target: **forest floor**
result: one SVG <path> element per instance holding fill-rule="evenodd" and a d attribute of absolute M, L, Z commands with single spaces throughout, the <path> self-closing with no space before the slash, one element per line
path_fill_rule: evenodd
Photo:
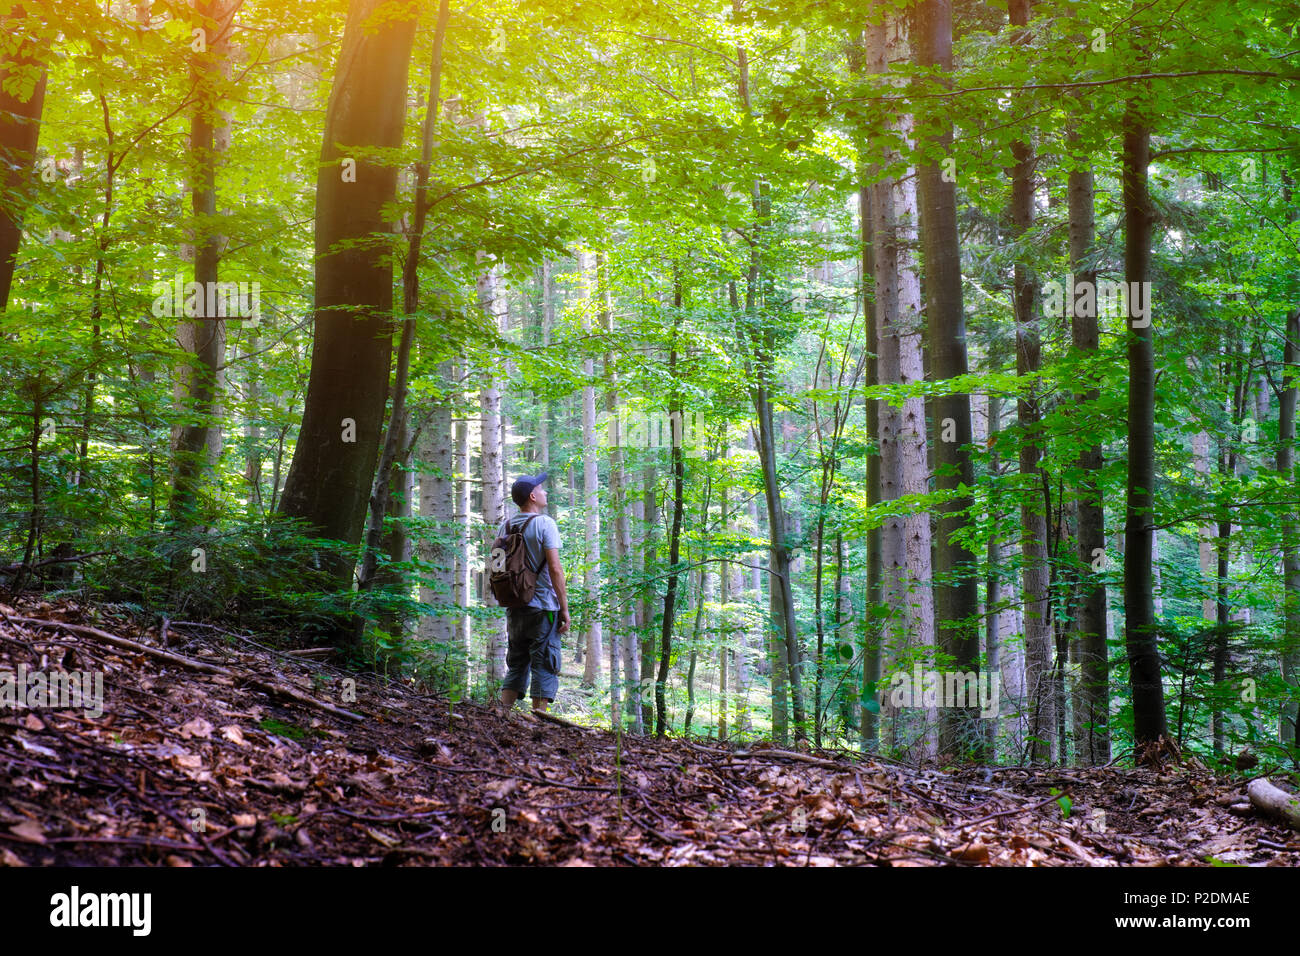
<path fill-rule="evenodd" d="M 1196 765 L 1151 769 L 967 768 L 944 772 L 844 754 L 810 754 L 676 738 L 641 738 L 535 718 L 521 711 L 510 717 L 465 701 L 454 706 L 378 678 L 347 674 L 300 653 L 280 650 L 212 625 L 174 623 L 144 630 L 111 608 L 23 602 L 0 606 L 0 679 L 25 665 L 29 693 L 35 672 L 102 671 L 103 715 L 83 708 L 0 708 L 0 864 L 309 865 L 443 864 L 668 865 L 1285 865 L 1300 865 L 1300 834 L 1257 816 L 1245 804 L 1245 781 L 1217 778 Z"/>

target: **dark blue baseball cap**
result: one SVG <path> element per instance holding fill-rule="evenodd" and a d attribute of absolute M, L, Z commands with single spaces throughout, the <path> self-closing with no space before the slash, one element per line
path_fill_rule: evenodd
<path fill-rule="evenodd" d="M 522 476 L 516 479 L 511 488 L 511 497 L 518 506 L 522 507 L 527 504 L 531 492 L 539 485 L 547 480 L 548 474 L 544 472 L 537 475 L 529 476 Z"/>

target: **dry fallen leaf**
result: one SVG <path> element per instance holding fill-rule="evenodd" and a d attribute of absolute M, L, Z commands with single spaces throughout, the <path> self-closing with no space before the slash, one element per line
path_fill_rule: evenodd
<path fill-rule="evenodd" d="M 40 823 L 35 820 L 27 820 L 9 828 L 10 832 L 26 841 L 36 843 L 45 843 L 44 830 Z"/>
<path fill-rule="evenodd" d="M 985 863 L 989 862 L 989 850 L 987 846 L 976 839 L 975 841 L 965 844 L 953 850 L 950 855 L 957 859 L 973 862 Z"/>
<path fill-rule="evenodd" d="M 187 739 L 193 737 L 205 739 L 210 738 L 214 726 L 208 721 L 201 717 L 196 717 L 181 725 L 180 730 L 180 734 L 182 738 Z"/>
<path fill-rule="evenodd" d="M 223 738 L 241 747 L 248 747 L 248 742 L 244 737 L 239 726 L 232 724 L 221 727 Z"/>

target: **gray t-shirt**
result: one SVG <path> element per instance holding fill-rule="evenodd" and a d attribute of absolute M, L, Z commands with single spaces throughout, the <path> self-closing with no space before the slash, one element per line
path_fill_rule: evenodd
<path fill-rule="evenodd" d="M 540 568 L 534 596 L 527 606 L 547 610 L 559 610 L 558 598 L 552 583 L 548 564 L 544 561 L 544 551 L 548 548 L 560 549 L 561 542 L 556 521 L 546 514 L 536 513 L 532 520 L 527 522 L 523 535 L 530 567 Z M 498 531 L 498 537 L 507 534 L 507 525 L 513 531 L 528 518 L 528 513 L 519 512 L 504 521 Z"/>

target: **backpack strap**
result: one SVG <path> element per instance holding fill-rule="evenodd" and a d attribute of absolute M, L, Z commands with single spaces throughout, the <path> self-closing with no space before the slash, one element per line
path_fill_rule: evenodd
<path fill-rule="evenodd" d="M 529 523 L 539 515 L 536 513 L 529 513 L 523 523 L 517 527 L 517 531 L 522 535 Z M 535 573 L 540 575 L 546 564 L 545 548 L 542 548 L 542 558 L 541 563 Z M 518 513 L 507 520 L 506 524 L 507 530 L 510 530 L 510 523 L 514 517 L 518 517 Z"/>

